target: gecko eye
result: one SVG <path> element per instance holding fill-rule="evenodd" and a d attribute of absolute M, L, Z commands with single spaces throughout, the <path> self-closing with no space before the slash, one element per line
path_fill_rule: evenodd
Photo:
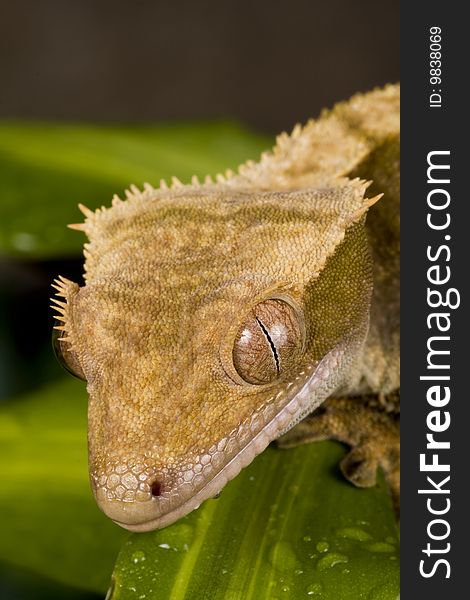
<path fill-rule="evenodd" d="M 52 342 L 53 350 L 57 360 L 62 367 L 75 377 L 84 381 L 86 381 L 86 379 L 75 352 L 70 349 L 70 344 L 60 340 L 62 332 L 54 328 L 52 331 Z"/>
<path fill-rule="evenodd" d="M 300 355 L 303 347 L 304 336 L 303 325 L 297 310 L 287 302 L 275 298 L 258 303 L 252 310 L 239 329 L 235 339 L 233 350 L 233 364 L 238 374 L 248 383 L 259 385 L 266 384 L 274 381 L 295 362 Z"/>

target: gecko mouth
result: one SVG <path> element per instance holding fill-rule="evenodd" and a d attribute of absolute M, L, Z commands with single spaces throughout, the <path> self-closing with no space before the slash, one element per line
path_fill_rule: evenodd
<path fill-rule="evenodd" d="M 157 475 L 149 475 L 140 499 L 126 500 L 126 496 L 110 498 L 108 490 L 95 481 L 94 490 L 98 505 L 115 523 L 133 532 L 145 532 L 168 526 L 197 508 L 204 500 L 215 497 L 228 482 L 232 479 L 273 441 L 300 421 L 333 392 L 341 373 L 349 365 L 352 345 L 340 344 L 328 353 L 320 362 L 308 367 L 252 416 L 248 422 L 244 422 L 230 438 L 225 438 L 211 448 L 201 459 L 202 468 L 196 473 L 197 466 L 191 465 L 192 469 L 180 473 L 177 485 L 167 489 Z"/>

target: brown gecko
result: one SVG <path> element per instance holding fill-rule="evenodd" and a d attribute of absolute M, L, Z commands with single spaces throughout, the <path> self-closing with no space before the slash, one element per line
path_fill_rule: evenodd
<path fill-rule="evenodd" d="M 69 370 L 86 381 L 89 395 L 89 462 L 91 485 L 100 508 L 118 524 L 136 532 L 165 527 L 215 495 L 275 439 L 286 446 L 316 439 L 335 438 L 353 447 L 340 466 L 347 478 L 360 486 L 374 485 L 377 465 L 383 469 L 397 505 L 399 492 L 399 278 L 399 87 L 390 85 L 339 104 L 302 128 L 297 125 L 290 136 L 281 133 L 273 150 L 263 154 L 258 163 L 248 162 L 235 172 L 184 185 L 174 178 L 169 188 L 163 181 L 157 190 L 146 183 L 142 191 L 132 185 L 124 201 L 115 196 L 111 206 L 93 212 L 82 206 L 86 222 L 70 226 L 85 232 L 89 239 L 85 246 L 85 285 L 81 287 L 61 276 L 57 281 L 55 349 Z"/>

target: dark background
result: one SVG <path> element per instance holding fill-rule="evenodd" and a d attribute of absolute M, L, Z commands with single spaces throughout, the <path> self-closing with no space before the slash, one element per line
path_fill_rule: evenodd
<path fill-rule="evenodd" d="M 399 25 L 398 0 L 293 0 L 286 2 L 271 0 L 174 0 L 139 0 L 124 2 L 105 0 L 3 0 L 0 4 L 0 118 L 122 122 L 174 120 L 222 117 L 234 118 L 259 129 L 274 133 L 318 114 L 321 109 L 356 92 L 399 80 Z"/>
<path fill-rule="evenodd" d="M 219 119 L 231 119 L 273 135 L 319 114 L 320 110 L 357 92 L 399 80 L 399 0 L 292 0 L 288 3 L 274 0 L 177 0 L 136 0 L 129 2 L 102 0 L 0 0 L 0 119 L 95 122 L 150 122 Z M 60 272 L 80 282 L 81 258 L 63 264 L 58 261 L 21 261 L 0 255 L 0 398 L 15 396 L 63 373 L 51 359 L 50 342 L 51 320 L 48 304 L 51 279 Z M 96 598 L 38 580 L 8 568 L 0 567 L 0 597 L 7 598 Z"/>
<path fill-rule="evenodd" d="M 401 566 L 402 598 L 450 599 L 459 598 L 468 583 L 469 497 L 468 454 L 470 411 L 468 388 L 469 326 L 468 298 L 470 298 L 468 224 L 468 98 L 463 92 L 462 61 L 468 52 L 463 49 L 462 40 L 466 39 L 468 26 L 463 5 L 432 0 L 427 2 L 425 11 L 416 11 L 411 3 L 403 4 L 402 25 L 402 50 L 403 56 L 401 110 L 401 184 L 402 188 L 401 233 L 402 263 L 401 273 L 402 385 L 401 455 L 406 457 L 401 468 Z M 450 443 L 450 449 L 437 451 L 440 464 L 450 464 L 450 472 L 424 472 L 419 469 L 419 455 L 435 453 L 427 447 L 430 430 L 426 419 L 433 409 L 426 399 L 426 391 L 437 382 L 450 387 L 451 399 L 441 411 L 449 411 L 450 428 L 438 434 L 441 441 Z M 430 80 L 431 63 L 430 29 L 433 25 L 441 28 L 442 81 L 438 88 L 442 95 L 442 107 L 429 108 L 429 96 L 435 87 Z M 427 224 L 427 214 L 437 213 L 427 207 L 427 196 L 430 190 L 443 188 L 451 194 L 451 204 L 445 211 L 452 217 L 447 230 L 432 230 Z M 448 244 L 451 251 L 450 260 L 438 260 L 443 273 L 450 268 L 450 281 L 439 287 L 431 283 L 428 269 L 433 263 L 427 257 L 427 247 L 437 248 L 442 244 Z M 440 164 L 450 164 L 448 175 L 451 184 L 427 184 L 428 152 L 447 149 L 451 154 Z M 431 308 L 427 302 L 427 287 L 446 289 L 453 287 L 459 290 L 462 304 L 455 310 L 443 307 Z M 442 349 L 451 351 L 438 364 L 451 366 L 449 370 L 427 370 L 428 339 L 439 334 L 449 336 L 449 340 L 441 343 Z M 443 334 L 427 324 L 427 316 L 435 311 L 447 312 L 451 321 L 451 328 Z M 450 479 L 441 489 L 451 490 L 449 495 L 418 494 L 418 490 L 434 489 L 427 476 L 438 484 L 449 475 Z M 424 571 L 429 574 L 440 558 L 450 563 L 450 577 L 446 579 L 447 569 L 443 563 L 438 564 L 433 577 L 425 578 L 419 574 L 420 561 L 424 560 Z M 420 375 L 450 375 L 450 382 L 419 381 Z M 444 519 L 450 524 L 450 534 L 444 539 L 445 525 L 434 524 L 428 532 L 428 526 L 435 519 Z M 431 514 L 427 501 L 434 510 L 442 510 L 446 503 L 443 497 L 448 497 L 451 503 L 448 513 Z M 442 540 L 432 539 L 429 531 Z M 428 543 L 433 552 L 427 555 Z"/>

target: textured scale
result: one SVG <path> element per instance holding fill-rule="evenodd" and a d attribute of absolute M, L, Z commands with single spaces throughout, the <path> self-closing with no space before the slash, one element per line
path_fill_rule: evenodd
<path fill-rule="evenodd" d="M 80 205 L 86 222 L 71 227 L 86 232 L 84 287 L 59 277 L 56 283 L 62 342 L 87 379 L 89 398 L 89 464 L 93 491 L 102 510 L 122 526 L 139 531 L 165 526 L 189 512 L 218 491 L 272 441 L 333 395 L 386 394 L 398 388 L 398 171 L 399 87 L 388 87 L 355 97 L 287 135 L 279 136 L 274 150 L 232 172 L 185 185 L 175 178 L 156 189 L 146 183 L 141 190 L 131 185 L 124 200 L 114 196 L 111 207 L 92 211 Z M 246 355 L 235 354 L 240 332 L 250 316 L 268 321 Z M 287 342 L 276 347 L 279 328 L 286 327 Z M 287 302 L 287 316 L 277 309 Z"/>

